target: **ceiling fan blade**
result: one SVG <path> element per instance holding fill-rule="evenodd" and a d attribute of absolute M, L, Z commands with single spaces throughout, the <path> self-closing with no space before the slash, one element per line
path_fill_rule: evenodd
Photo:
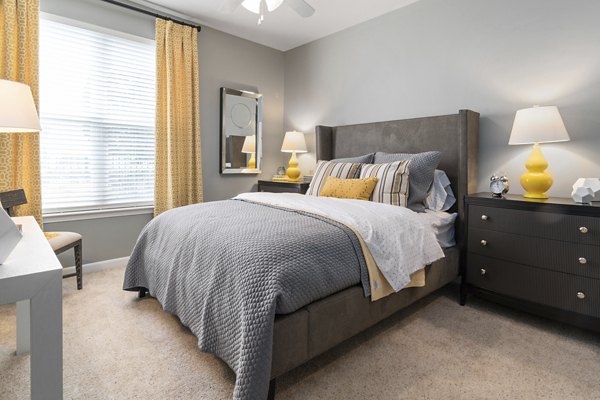
<path fill-rule="evenodd" d="M 244 0 L 223 0 L 220 7 L 219 6 L 219 11 L 223 13 L 232 13 L 236 9 L 242 4 Z"/>
<path fill-rule="evenodd" d="M 305 18 L 312 16 L 314 14 L 315 10 L 313 7 L 304 0 L 285 0 L 285 3 L 293 9 L 301 16 Z"/>

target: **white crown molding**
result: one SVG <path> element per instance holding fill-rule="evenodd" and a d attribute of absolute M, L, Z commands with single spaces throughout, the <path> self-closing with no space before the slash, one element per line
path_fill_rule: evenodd
<path fill-rule="evenodd" d="M 176 11 L 167 7 L 162 6 L 146 0 L 119 0 L 120 2 L 140 6 L 147 9 L 148 11 L 152 11 L 181 20 L 184 22 L 188 22 L 194 24 L 202 25 L 206 25 L 205 21 L 204 21 Z"/>

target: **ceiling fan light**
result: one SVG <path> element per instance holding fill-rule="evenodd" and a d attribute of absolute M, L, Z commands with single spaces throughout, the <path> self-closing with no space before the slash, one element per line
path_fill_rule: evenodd
<path fill-rule="evenodd" d="M 260 14 L 260 4 L 262 0 L 245 0 L 242 4 L 242 6 L 252 13 L 256 14 Z M 267 10 L 271 12 L 277 9 L 282 4 L 284 0 L 266 0 Z"/>
<path fill-rule="evenodd" d="M 277 9 L 282 4 L 284 0 L 266 0 L 267 6 L 268 11 L 271 12 Z"/>
<path fill-rule="evenodd" d="M 260 12 L 260 0 L 245 0 L 242 4 L 242 6 L 252 13 L 259 14 Z"/>

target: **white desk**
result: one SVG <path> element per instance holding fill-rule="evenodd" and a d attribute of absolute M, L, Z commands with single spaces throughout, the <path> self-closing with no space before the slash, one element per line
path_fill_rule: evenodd
<path fill-rule="evenodd" d="M 0 304 L 17 303 L 17 354 L 31 351 L 31 399 L 60 400 L 63 396 L 63 352 L 62 329 L 62 267 L 37 223 L 33 217 L 17 217 L 12 219 L 18 224 L 22 224 L 23 237 L 4 264 L 0 265 Z"/>

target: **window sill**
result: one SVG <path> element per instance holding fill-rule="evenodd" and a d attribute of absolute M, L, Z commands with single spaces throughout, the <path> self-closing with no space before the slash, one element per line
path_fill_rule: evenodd
<path fill-rule="evenodd" d="M 106 209 L 57 213 L 45 214 L 43 216 L 43 223 L 53 223 L 73 221 L 87 220 L 109 218 L 138 215 L 152 215 L 154 211 L 154 206 L 144 206 L 142 207 L 134 207 L 110 209 Z"/>

